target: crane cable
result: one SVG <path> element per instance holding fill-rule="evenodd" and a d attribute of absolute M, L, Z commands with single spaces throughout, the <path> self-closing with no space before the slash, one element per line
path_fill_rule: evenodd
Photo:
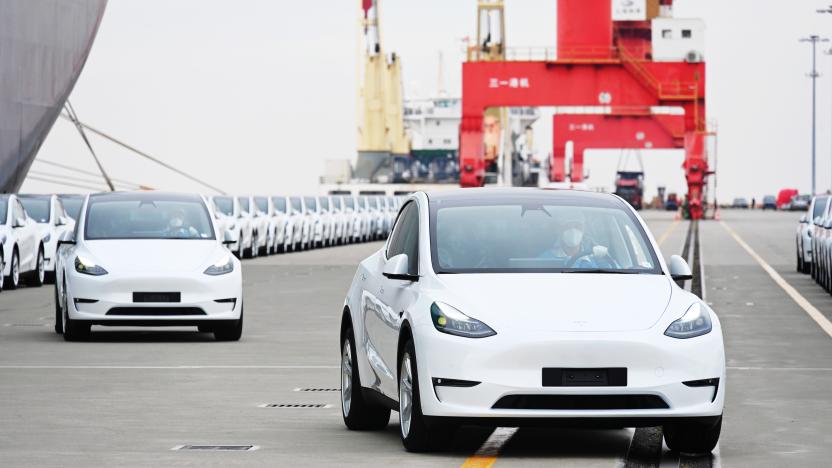
<path fill-rule="evenodd" d="M 62 113 L 61 117 L 74 122 L 79 126 L 112 142 L 160 165 L 199 184 L 223 195 L 227 194 L 223 190 L 205 182 L 150 155 L 93 127 L 85 123 L 72 119 L 72 117 Z"/>
<path fill-rule="evenodd" d="M 77 117 L 73 107 L 68 99 L 67 100 L 64 106 L 67 117 L 75 126 L 89 150 L 105 181 L 111 192 L 116 190 L 109 176 L 102 165 L 93 148 L 84 130 L 83 126 Z"/>

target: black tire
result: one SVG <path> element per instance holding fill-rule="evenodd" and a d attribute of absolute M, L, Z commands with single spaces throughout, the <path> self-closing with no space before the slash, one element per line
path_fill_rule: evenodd
<path fill-rule="evenodd" d="M 664 425 L 663 429 L 665 441 L 668 447 L 672 450 L 680 453 L 691 454 L 706 454 L 711 452 L 715 447 L 720 437 L 722 419 L 722 415 L 716 418 L 681 418 L 679 421 L 670 423 Z"/>
<path fill-rule="evenodd" d="M 63 316 L 63 312 L 59 298 L 57 282 L 54 288 L 54 301 L 55 317 L 54 330 L 56 334 L 63 334 L 63 322 L 62 324 Z"/>
<path fill-rule="evenodd" d="M 341 399 L 342 419 L 349 430 L 381 430 L 388 426 L 391 409 L 373 403 L 365 399 L 362 393 L 355 346 L 353 330 L 348 328 L 345 334 L 345 338 L 341 346 L 341 378 L 342 382 Z M 350 373 L 349 386 L 344 386 L 345 374 L 345 353 L 349 350 Z M 349 399 L 346 398 L 345 391 L 349 391 Z"/>
<path fill-rule="evenodd" d="M 216 341 L 239 341 L 241 337 L 243 328 L 243 309 L 241 305 L 240 319 L 234 320 L 224 321 L 214 326 L 212 330 Z"/>
<path fill-rule="evenodd" d="M 798 273 L 802 273 L 804 269 L 803 262 L 803 256 L 801 253 L 799 246 L 798 245 L 797 252 L 797 257 L 796 255 L 797 262 L 796 266 L 797 270 Z"/>
<path fill-rule="evenodd" d="M 45 281 L 44 258 L 44 253 L 43 246 L 39 246 L 36 261 L 36 266 L 34 270 L 29 273 L 27 280 L 27 285 L 35 287 L 39 287 L 43 285 Z"/>
<path fill-rule="evenodd" d="M 13 251 L 11 260 L 10 269 L 10 274 L 6 278 L 5 285 L 7 289 L 11 290 L 15 290 L 20 286 L 19 259 L 19 253 L 16 248 Z M 15 269 L 17 269 L 17 274 L 15 274 Z"/>
<path fill-rule="evenodd" d="M 453 434 L 455 428 L 451 426 L 435 424 L 430 424 L 422 412 L 416 356 L 414 344 L 412 339 L 408 339 L 398 365 L 399 373 L 399 416 L 401 440 L 406 450 L 410 452 L 424 452 L 436 450 L 443 442 L 447 442 Z M 412 387 L 411 418 L 409 429 L 406 435 L 403 423 L 403 416 L 404 412 L 402 392 L 404 364 L 407 359 L 410 359 L 410 370 L 412 378 Z"/>

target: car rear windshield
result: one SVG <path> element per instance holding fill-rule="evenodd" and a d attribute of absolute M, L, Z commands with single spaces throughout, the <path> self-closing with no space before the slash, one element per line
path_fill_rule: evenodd
<path fill-rule="evenodd" d="M 276 210 L 282 213 L 286 213 L 286 199 L 283 197 L 273 197 L 272 200 L 275 206 Z"/>
<path fill-rule="evenodd" d="M 215 239 L 214 233 L 208 210 L 198 199 L 190 200 L 151 199 L 143 197 L 134 199 L 105 199 L 101 200 L 91 199 L 87 209 L 85 228 L 85 240 L 111 239 Z"/>
<path fill-rule="evenodd" d="M 522 199 L 493 201 L 489 200 L 476 201 L 444 200 L 440 203 L 431 202 L 430 223 L 432 260 L 435 271 L 439 273 L 493 273 L 538 272 L 661 273 L 657 257 L 641 225 L 629 209 L 615 199 L 596 204 L 595 199 L 585 203 L 573 200 L 553 201 L 550 196 L 535 200 L 524 196 Z"/>
<path fill-rule="evenodd" d="M 825 211 L 826 206 L 828 197 L 818 197 L 816 200 L 813 211 L 812 218 L 813 219 L 817 217 L 822 216 Z"/>
<path fill-rule="evenodd" d="M 228 216 L 233 216 L 233 201 L 232 197 L 214 197 L 213 200 L 216 207 L 219 212 Z"/>
<path fill-rule="evenodd" d="M 50 215 L 50 207 L 51 203 L 49 198 L 37 198 L 21 197 L 20 199 L 23 204 L 26 211 L 37 223 L 48 223 Z"/>

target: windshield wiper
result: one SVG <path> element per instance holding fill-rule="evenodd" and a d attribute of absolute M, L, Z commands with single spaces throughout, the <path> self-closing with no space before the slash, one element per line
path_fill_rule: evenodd
<path fill-rule="evenodd" d="M 609 269 L 597 268 L 578 268 L 576 269 L 566 269 L 561 272 L 566 273 L 592 273 L 615 274 L 642 274 L 647 272 L 628 270 Z"/>

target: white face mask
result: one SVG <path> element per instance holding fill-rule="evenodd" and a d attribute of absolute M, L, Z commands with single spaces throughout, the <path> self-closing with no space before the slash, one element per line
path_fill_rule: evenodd
<path fill-rule="evenodd" d="M 172 218 L 170 222 L 171 226 L 175 228 L 179 228 L 183 226 L 184 223 L 182 219 L 177 217 L 178 218 Z"/>
<path fill-rule="evenodd" d="M 567 247 L 574 248 L 581 244 L 583 233 L 580 229 L 576 228 L 569 228 L 563 232 L 562 238 L 564 243 Z"/>

